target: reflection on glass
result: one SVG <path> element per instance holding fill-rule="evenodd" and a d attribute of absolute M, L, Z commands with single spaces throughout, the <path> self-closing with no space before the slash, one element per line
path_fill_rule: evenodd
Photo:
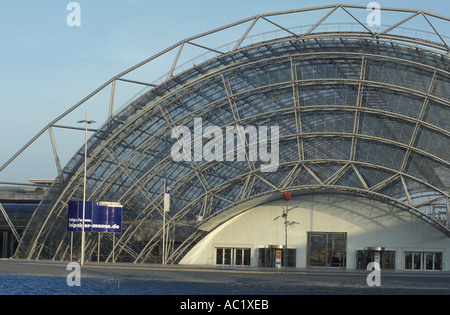
<path fill-rule="evenodd" d="M 308 266 L 317 267 L 337 267 L 344 268 L 346 265 L 346 233 L 313 232 L 308 232 Z"/>

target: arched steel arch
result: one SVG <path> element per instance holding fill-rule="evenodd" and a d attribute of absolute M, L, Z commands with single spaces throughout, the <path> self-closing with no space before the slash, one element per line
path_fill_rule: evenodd
<path fill-rule="evenodd" d="M 157 262 L 161 258 L 158 253 L 162 237 L 163 183 L 166 178 L 171 185 L 172 207 L 167 216 L 169 247 L 167 251 L 169 262 L 177 262 L 207 231 L 198 228 L 198 218 L 208 221 L 240 204 L 287 190 L 300 192 L 318 190 L 351 193 L 379 199 L 402 208 L 423 219 L 450 237 L 449 221 L 450 151 L 450 79 L 448 47 L 443 36 L 434 28 L 442 43 L 388 34 L 403 22 L 375 34 L 349 13 L 366 30 L 361 32 L 314 32 L 324 18 L 300 35 L 269 20 L 275 13 L 249 18 L 250 26 L 231 51 L 225 52 L 201 46 L 217 53 L 215 57 L 180 73 L 174 71 L 183 47 L 198 37 L 182 41 L 166 80 L 150 89 L 108 120 L 88 141 L 87 196 L 89 200 L 119 201 L 124 204 L 124 231 L 114 240 L 111 234 L 100 235 L 102 260 L 112 261 Z M 279 166 L 276 172 L 260 172 L 262 161 L 175 161 L 169 152 L 176 141 L 171 135 L 175 126 L 185 126 L 194 132 L 194 118 L 202 118 L 204 127 L 217 126 L 223 131 L 229 126 L 279 126 Z M 69 200 L 82 198 L 84 160 L 83 147 L 64 168 L 31 220 L 16 253 L 16 257 L 32 259 L 68 259 L 71 235 L 66 232 L 66 209 Z M 260 20 L 268 21 L 287 33 L 282 37 L 246 46 L 241 45 L 251 29 Z M 87 237 L 87 256 L 96 255 L 99 238 L 95 234 Z M 325 18 L 337 10 L 364 7 L 336 5 L 319 9 L 331 9 Z M 412 10 L 410 18 L 421 15 L 428 21 L 429 13 Z M 75 236 L 74 245 L 79 248 L 79 237 Z"/>

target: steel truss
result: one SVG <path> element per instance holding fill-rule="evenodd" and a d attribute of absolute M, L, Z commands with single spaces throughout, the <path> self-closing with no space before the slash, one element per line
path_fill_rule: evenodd
<path fill-rule="evenodd" d="M 448 22 L 448 18 L 422 11 L 382 8 L 386 12 L 402 12 L 408 16 L 394 25 L 372 32 L 353 10 L 366 10 L 364 6 L 334 5 L 260 15 L 186 39 L 114 77 L 49 124 L 15 155 L 0 168 L 0 172 L 47 130 L 50 135 L 56 164 L 59 175 L 33 217 L 21 240 L 15 257 L 33 259 L 68 259 L 70 236 L 66 231 L 66 206 L 69 200 L 81 198 L 84 163 L 83 149 L 79 150 L 65 167 L 61 167 L 53 134 L 53 128 L 77 128 L 57 125 L 60 120 L 105 88 L 111 87 L 107 122 L 89 139 L 87 168 L 88 180 L 88 199 L 118 201 L 124 204 L 124 231 L 115 241 L 111 235 L 90 235 L 87 239 L 87 256 L 94 257 L 101 242 L 101 260 L 112 261 L 159 262 L 162 236 L 163 182 L 167 178 L 171 187 L 173 205 L 167 221 L 168 238 L 167 261 L 175 264 L 207 232 L 198 228 L 200 223 L 213 220 L 217 215 L 255 198 L 288 190 L 301 192 L 318 190 L 351 193 L 385 201 L 419 217 L 450 237 L 449 220 L 450 207 L 449 202 L 450 92 L 449 49 L 446 40 L 432 23 L 431 19 Z M 260 173 L 260 161 L 232 162 L 202 161 L 174 162 L 170 154 L 172 144 L 171 131 L 176 126 L 187 126 L 192 130 L 195 117 L 201 117 L 205 126 L 217 126 L 223 130 L 227 126 L 280 126 L 280 164 L 276 173 Z M 176 53 L 163 79 L 156 83 L 142 82 L 125 76 L 171 52 Z M 300 33 L 275 21 L 279 16 L 325 10 L 323 18 Z M 434 31 L 437 42 L 394 34 L 403 24 L 414 18 L 424 18 Z M 146 90 L 116 113 L 114 109 L 115 92 L 117 80 L 146 86 Z M 231 50 L 209 47 L 203 43 L 210 36 L 248 24 L 244 33 L 239 35 Z M 342 11 L 363 30 L 322 32 L 321 26 L 338 11 Z M 209 59 L 184 71 L 178 67 L 188 45 L 209 53 Z M 268 23 L 279 35 L 269 40 L 248 44 L 251 32 L 260 23 Z"/>

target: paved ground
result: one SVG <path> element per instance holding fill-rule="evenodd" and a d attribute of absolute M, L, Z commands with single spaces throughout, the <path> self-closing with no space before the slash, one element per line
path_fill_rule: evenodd
<path fill-rule="evenodd" d="M 118 263 L 114 264 L 100 263 L 86 263 L 81 270 L 82 278 L 129 279 L 214 283 L 232 283 L 292 285 L 346 288 L 367 288 L 366 279 L 370 271 L 362 271 L 306 269 L 291 269 L 287 271 L 281 270 L 254 268 L 222 268 L 202 266 L 192 266 L 170 265 L 165 266 L 148 264 L 130 264 Z M 381 271 L 381 284 L 383 288 L 394 289 L 405 289 L 438 290 L 450 294 L 450 273 L 428 273 Z M 66 277 L 71 272 L 67 270 L 67 262 L 28 261 L 22 260 L 8 260 L 0 260 L 0 275 L 24 275 Z"/>

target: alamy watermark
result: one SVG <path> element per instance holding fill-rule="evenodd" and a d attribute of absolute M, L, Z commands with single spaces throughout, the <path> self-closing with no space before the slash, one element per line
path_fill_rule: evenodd
<path fill-rule="evenodd" d="M 195 118 L 193 132 L 187 126 L 177 126 L 172 129 L 171 137 L 177 139 L 176 143 L 171 147 L 171 155 L 174 161 L 179 162 L 186 161 L 186 162 L 207 160 L 207 162 L 216 161 L 222 162 L 245 161 L 261 161 L 260 168 L 261 172 L 273 172 L 277 171 L 279 164 L 279 126 L 261 126 L 257 127 L 249 125 L 245 127 L 237 125 L 235 126 L 226 126 L 223 130 L 217 126 L 210 126 L 203 128 L 203 118 Z M 270 151 L 269 148 L 269 140 L 268 133 L 270 129 Z"/>
<path fill-rule="evenodd" d="M 379 263 L 375 262 L 370 262 L 367 266 L 366 270 L 370 270 L 371 271 L 367 277 L 366 282 L 369 287 L 373 287 L 377 286 L 377 287 L 381 286 L 381 268 Z"/>
<path fill-rule="evenodd" d="M 66 20 L 67 25 L 71 27 L 76 26 L 81 26 L 81 8 L 79 3 L 77 2 L 69 2 L 66 8 L 67 11 L 72 11 L 67 15 Z"/>
<path fill-rule="evenodd" d="M 381 25 L 381 12 L 380 8 L 381 8 L 380 4 L 376 2 L 370 2 L 367 6 L 367 10 L 369 10 L 373 12 L 369 13 L 366 19 L 368 26 L 373 27 L 375 26 L 379 28 Z"/>
<path fill-rule="evenodd" d="M 81 268 L 80 264 L 75 262 L 72 262 L 67 265 L 66 270 L 71 272 L 67 275 L 66 281 L 67 285 L 71 287 L 76 286 L 81 286 Z"/>
<path fill-rule="evenodd" d="M 66 10 L 71 11 L 67 16 L 66 21 L 67 25 L 71 27 L 76 26 L 81 26 L 81 5 L 77 2 L 71 2 L 67 4 Z M 373 27 L 375 26 L 379 28 L 381 25 L 381 13 L 380 9 L 381 7 L 379 3 L 375 2 L 371 2 L 367 5 L 367 9 L 373 12 L 369 13 L 366 19 L 368 26 Z"/>

